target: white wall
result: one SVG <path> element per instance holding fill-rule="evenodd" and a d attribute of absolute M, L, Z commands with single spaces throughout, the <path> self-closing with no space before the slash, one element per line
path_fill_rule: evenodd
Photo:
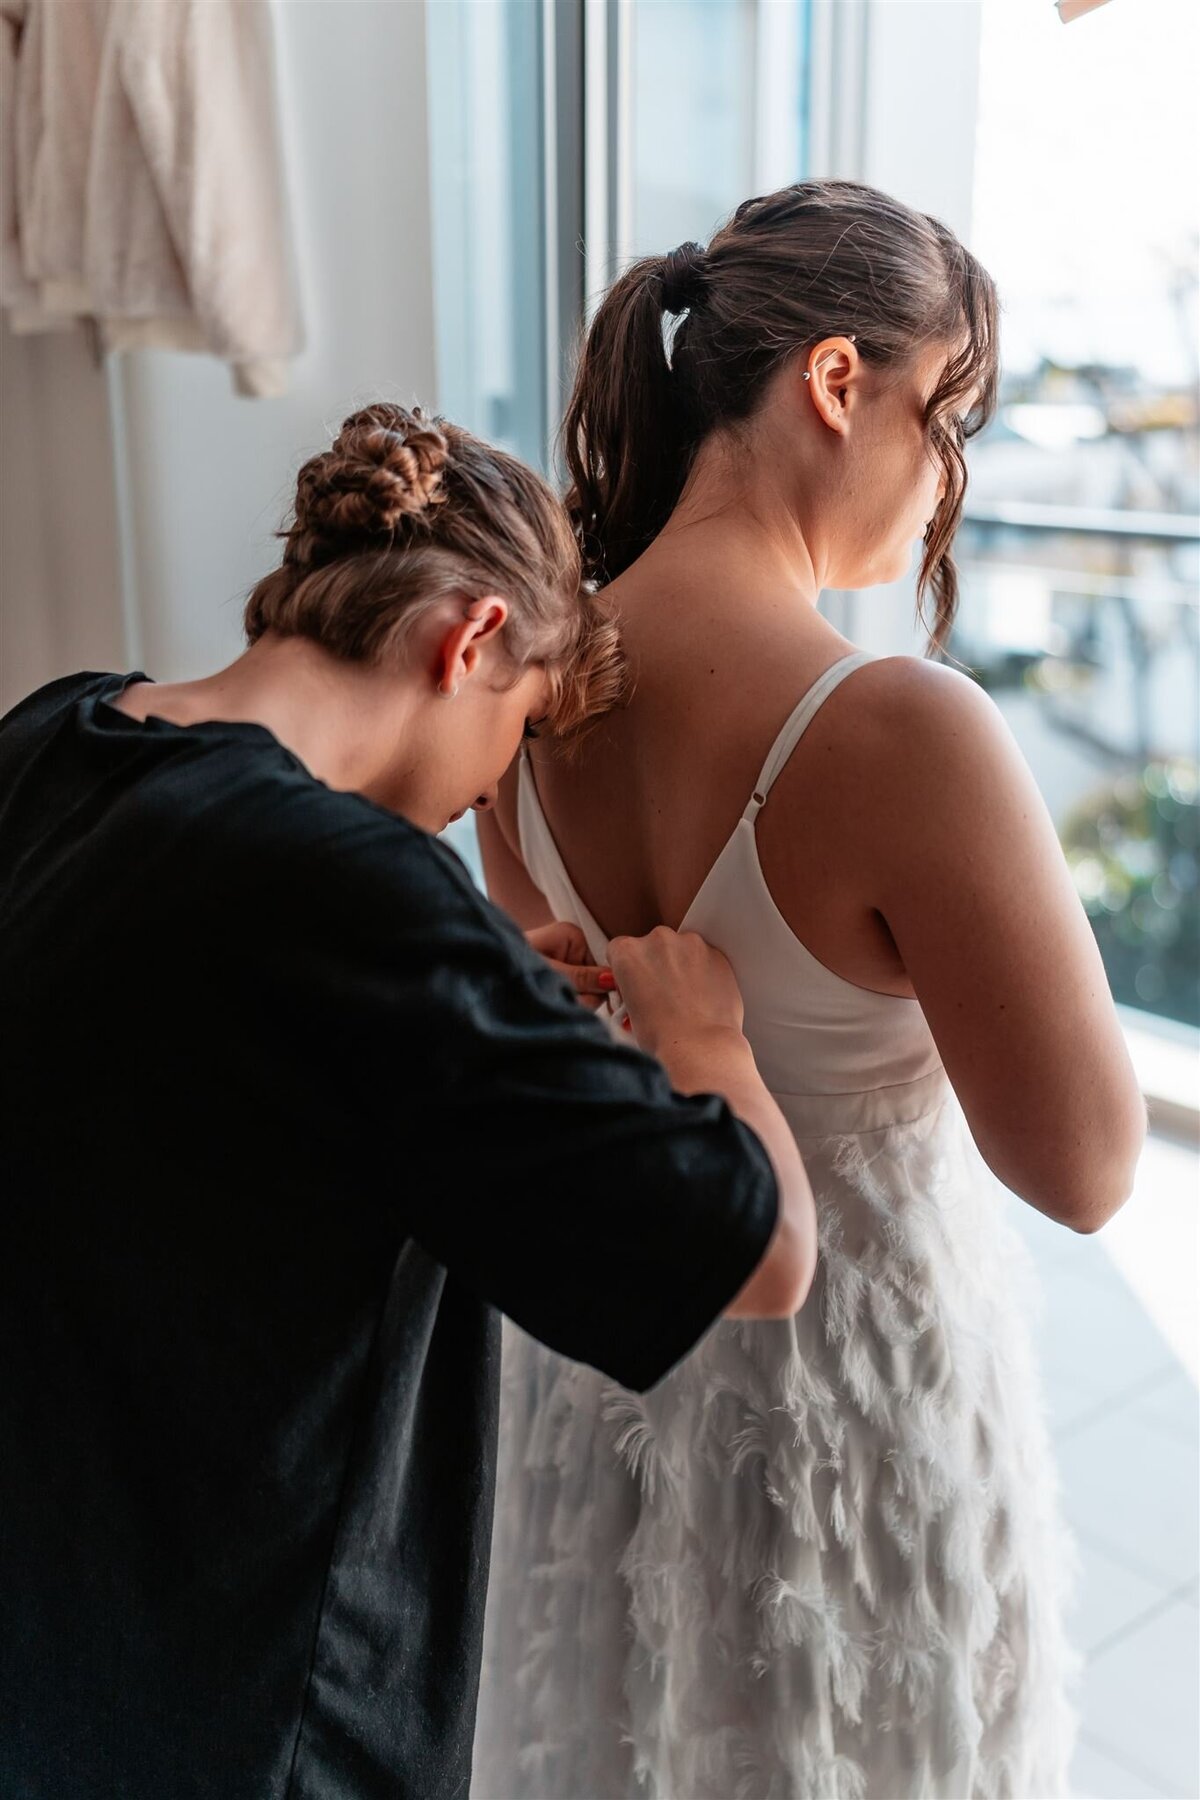
<path fill-rule="evenodd" d="M 119 358 L 112 373 L 118 463 L 111 469 L 103 412 L 103 377 L 88 369 L 82 340 L 60 335 L 42 340 L 12 371 L 6 345 L 4 385 L 40 393 L 0 425 L 0 478 L 5 514 L 40 511 L 34 527 L 3 543 L 4 704 L 51 675 L 86 666 L 139 665 L 158 679 L 184 679 L 212 670 L 241 647 L 240 610 L 247 588 L 279 559 L 278 528 L 302 460 L 328 443 L 333 429 L 354 406 L 378 397 L 435 403 L 425 67 L 425 9 L 420 0 L 277 0 L 275 13 L 281 119 L 308 347 L 293 366 L 290 392 L 275 400 L 236 397 L 227 366 L 210 357 L 141 350 Z M 82 470 L 65 430 L 63 393 L 74 386 L 80 394 L 91 454 Z M 126 633 L 113 574 L 119 523 L 126 536 Z M 88 619 L 78 597 L 92 587 L 104 590 L 103 605 Z M 62 508 L 57 496 L 69 473 L 79 511 Z M 60 536 L 56 556 L 41 548 L 50 530 Z M 47 415 L 45 392 L 57 402 Z"/>
<path fill-rule="evenodd" d="M 83 331 L 16 337 L 0 322 L 0 713 L 38 685 L 73 669 L 111 667 L 122 655 L 121 593 L 106 382 L 89 349 Z"/>
<path fill-rule="evenodd" d="M 235 397 L 227 370 L 214 360 L 151 352 L 128 359 L 122 371 L 130 459 L 135 591 L 144 666 L 159 679 L 187 678 L 235 655 L 241 644 L 239 610 L 248 586 L 279 559 L 279 546 L 272 536 L 290 499 L 300 461 L 328 443 L 332 430 L 355 405 L 380 396 L 406 401 L 435 398 L 425 85 L 424 5 L 383 0 L 287 0 L 276 12 L 281 114 L 308 347 L 294 366 L 291 390 L 277 401 Z"/>

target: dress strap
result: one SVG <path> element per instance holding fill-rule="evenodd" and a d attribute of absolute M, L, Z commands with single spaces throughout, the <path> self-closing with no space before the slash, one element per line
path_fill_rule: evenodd
<path fill-rule="evenodd" d="M 851 653 L 829 666 L 810 687 L 788 717 L 770 749 L 743 817 L 753 821 L 805 729 L 825 699 L 847 675 L 874 658 L 872 653 L 860 650 Z"/>

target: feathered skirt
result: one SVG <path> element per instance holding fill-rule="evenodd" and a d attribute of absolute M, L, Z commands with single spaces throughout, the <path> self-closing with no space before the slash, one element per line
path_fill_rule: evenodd
<path fill-rule="evenodd" d="M 1069 1690 L 1079 1668 L 1061 1623 L 1076 1560 L 1062 1520 L 1030 1329 L 1038 1294 L 1027 1253 L 1006 1215 L 1016 1203 L 984 1166 L 942 1070 L 908 1084 L 900 1119 L 895 1089 L 821 1098 L 777 1096 L 798 1138 L 817 1200 L 821 1258 L 812 1293 L 790 1321 L 718 1321 L 692 1353 L 646 1396 L 543 1348 L 505 1321 L 498 1488 L 471 1800 L 1048 1800 L 1064 1794 L 1076 1720 Z"/>

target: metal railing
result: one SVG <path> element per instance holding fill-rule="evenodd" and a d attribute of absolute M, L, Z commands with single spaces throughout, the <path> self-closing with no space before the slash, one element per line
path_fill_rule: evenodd
<path fill-rule="evenodd" d="M 1021 502 L 973 503 L 965 512 L 958 545 L 962 600 L 949 648 L 996 698 L 1039 781 L 1097 936 L 1116 999 L 1146 1015 L 1200 1025 L 1200 809 L 1196 802 L 1200 752 L 1200 596 L 1196 564 L 1200 522 L 1193 517 Z"/>
<path fill-rule="evenodd" d="M 1169 543 L 1200 543 L 1200 516 L 1142 511 L 1129 511 L 1092 507 L 1079 507 L 1021 501 L 971 502 L 964 507 L 964 524 L 1007 528 L 1032 533 L 1050 533 L 1102 537 L 1115 540 Z"/>

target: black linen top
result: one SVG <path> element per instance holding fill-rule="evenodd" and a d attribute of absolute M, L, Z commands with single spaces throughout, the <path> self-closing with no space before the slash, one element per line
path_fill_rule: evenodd
<path fill-rule="evenodd" d="M 500 1309 L 540 1340 L 640 1391 L 660 1380 L 729 1303 L 762 1257 L 776 1220 L 776 1182 L 760 1141 L 714 1096 L 675 1096 L 656 1062 L 610 1037 L 437 840 L 358 797 L 330 791 L 259 725 L 136 723 L 106 703 L 137 676 L 79 675 L 45 687 L 0 722 L 0 1185 L 0 1794 L 27 1800 L 466 1800 L 493 1506 Z"/>

